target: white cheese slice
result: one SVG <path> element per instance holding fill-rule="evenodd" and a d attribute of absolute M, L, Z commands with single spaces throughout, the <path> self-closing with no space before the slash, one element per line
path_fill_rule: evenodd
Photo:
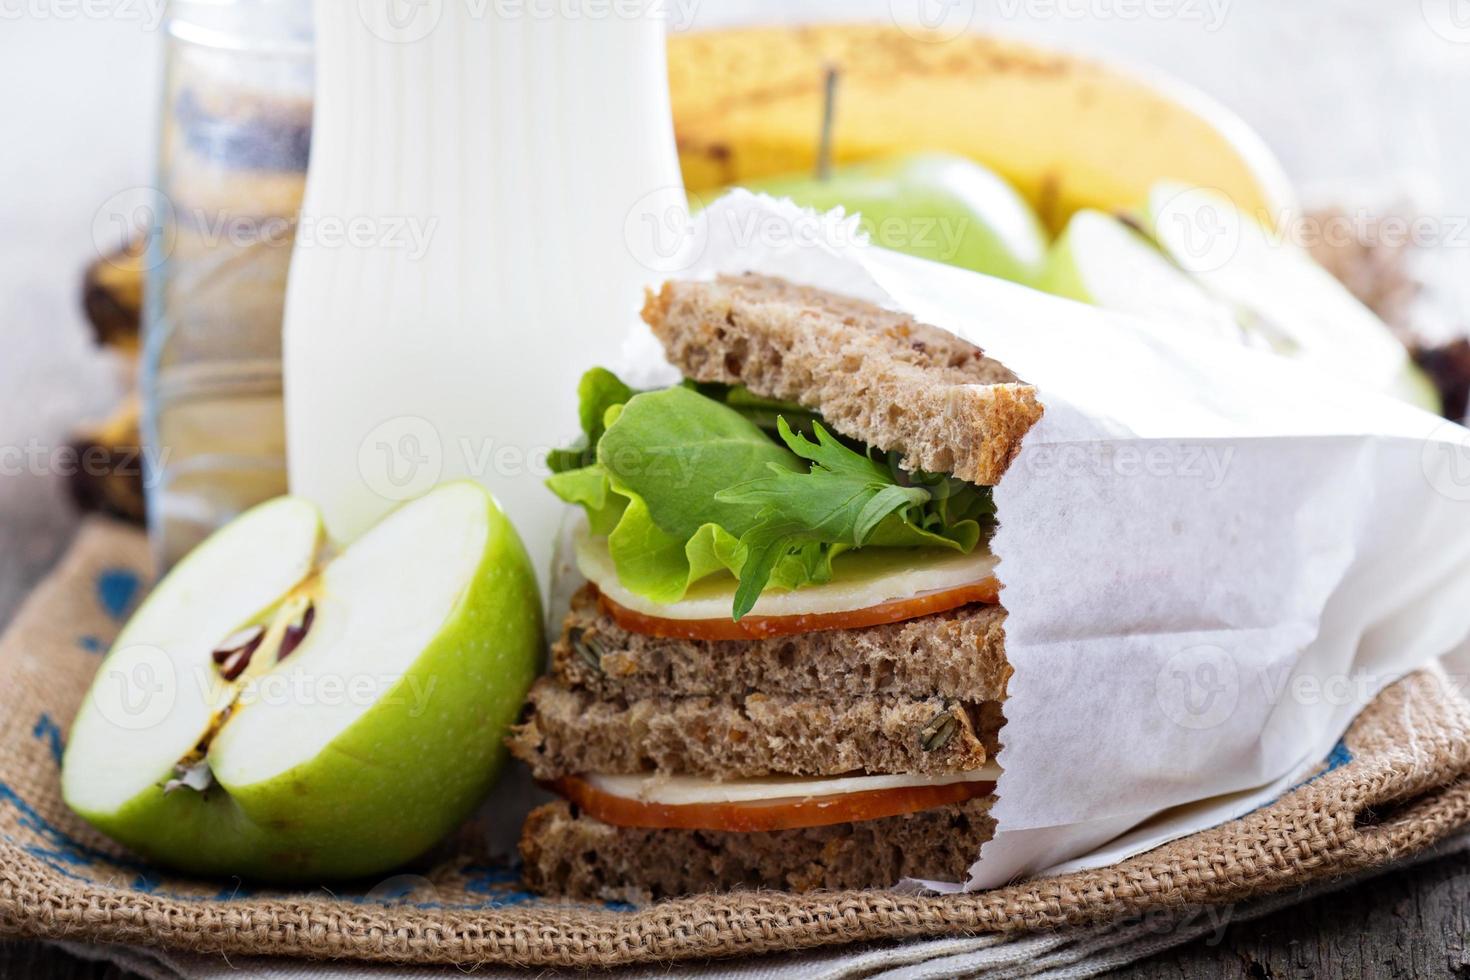
<path fill-rule="evenodd" d="M 750 616 L 793 616 L 848 612 L 982 582 L 992 576 L 999 560 L 982 547 L 967 555 L 943 549 L 926 550 L 870 548 L 843 553 L 835 561 L 832 581 L 791 591 L 768 590 L 759 597 Z M 711 575 L 692 586 L 683 600 L 665 606 L 632 592 L 621 585 L 604 536 L 591 535 L 582 517 L 573 537 L 578 569 L 610 600 L 637 613 L 665 619 L 684 620 L 729 619 L 737 583 L 734 577 L 726 573 Z"/>
<path fill-rule="evenodd" d="M 928 775 L 920 774 L 884 774 L 828 778 L 778 777 L 721 781 L 694 777 L 653 774 L 592 774 L 582 777 L 596 789 L 617 797 L 664 805 L 690 805 L 804 800 L 878 790 L 949 785 L 954 783 L 998 780 L 1001 770 L 994 762 L 974 771 Z"/>

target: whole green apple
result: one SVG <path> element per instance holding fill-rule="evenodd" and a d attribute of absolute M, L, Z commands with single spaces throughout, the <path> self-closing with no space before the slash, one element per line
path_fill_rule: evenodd
<path fill-rule="evenodd" d="M 448 483 L 395 511 L 336 557 L 318 566 L 323 539 L 320 515 L 312 504 L 289 496 L 259 505 L 210 537 L 163 579 L 127 624 L 102 665 L 74 723 L 62 767 L 66 803 L 100 830 L 152 860 L 187 871 L 283 882 L 353 877 L 385 871 L 425 851 L 465 818 L 490 789 L 504 760 L 503 735 L 517 714 L 542 657 L 542 616 L 535 578 L 521 541 L 491 496 L 474 482 Z"/>
<path fill-rule="evenodd" d="M 861 224 L 875 244 L 919 257 L 942 262 L 1029 285 L 1040 275 L 1045 260 L 1046 238 L 1040 222 L 1021 196 L 1005 180 L 974 161 L 960 157 L 933 154 L 894 158 L 835 169 L 827 180 L 809 176 L 794 176 L 743 183 L 747 189 L 794 200 L 797 204 L 823 211 L 839 206 L 861 214 Z"/>

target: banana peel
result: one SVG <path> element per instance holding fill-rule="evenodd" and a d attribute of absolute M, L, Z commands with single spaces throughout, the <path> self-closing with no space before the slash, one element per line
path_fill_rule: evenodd
<path fill-rule="evenodd" d="M 1110 211 L 1137 207 L 1162 178 L 1218 190 L 1246 212 L 1274 217 L 1293 204 L 1293 193 L 1280 165 L 1259 138 L 1227 110 L 1176 81 L 1007 38 L 975 34 L 943 39 L 887 25 L 838 24 L 672 34 L 667 48 L 674 123 L 685 184 L 696 195 L 757 178 L 811 171 L 816 161 L 827 67 L 839 70 L 832 147 L 834 164 L 933 150 L 969 156 L 997 172 L 1021 192 L 1054 234 L 1081 207 Z"/>
<path fill-rule="evenodd" d="M 66 451 L 69 458 L 68 483 L 72 501 L 81 511 L 105 513 L 140 524 L 145 518 L 144 482 L 139 397 L 134 389 L 106 420 L 77 426 L 69 437 Z M 140 341 L 146 258 L 141 242 L 134 242 L 89 264 L 83 276 L 81 296 L 83 308 L 97 344 L 117 353 L 124 376 L 134 377 Z"/>
<path fill-rule="evenodd" d="M 133 243 L 114 253 L 96 260 L 85 270 L 82 287 L 82 304 L 97 342 L 131 354 L 137 352 L 143 302 L 145 251 L 140 243 Z"/>
<path fill-rule="evenodd" d="M 145 517 L 144 458 L 141 443 L 138 396 L 134 392 L 105 421 L 74 432 L 69 443 L 69 489 L 74 503 L 81 511 L 106 513 L 136 523 L 142 523 Z"/>

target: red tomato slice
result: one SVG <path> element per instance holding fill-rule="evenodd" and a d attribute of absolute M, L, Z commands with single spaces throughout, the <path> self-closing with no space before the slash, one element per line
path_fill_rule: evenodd
<path fill-rule="evenodd" d="M 599 600 L 603 609 L 622 628 L 634 633 L 667 638 L 706 640 L 749 640 L 827 630 L 852 629 L 904 621 L 954 609 L 973 603 L 997 604 L 999 600 L 997 580 L 993 576 L 979 582 L 855 610 L 827 613 L 778 616 L 746 616 L 737 622 L 727 618 L 691 620 L 669 619 L 637 612 L 620 605 L 599 592 Z"/>
<path fill-rule="evenodd" d="M 603 792 L 581 777 L 570 776 L 542 784 L 579 807 L 589 815 L 613 826 L 658 829 L 690 829 L 741 832 L 758 832 L 821 826 L 894 816 L 943 806 L 989 795 L 996 785 L 990 781 L 969 781 L 938 785 L 891 788 L 815 798 L 796 797 L 756 802 L 683 804 L 650 803 Z"/>

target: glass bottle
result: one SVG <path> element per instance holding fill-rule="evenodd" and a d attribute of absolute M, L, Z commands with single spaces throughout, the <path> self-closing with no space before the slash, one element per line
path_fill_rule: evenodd
<path fill-rule="evenodd" d="M 148 256 L 142 379 L 144 434 L 152 467 L 147 480 L 149 529 L 157 560 L 165 568 L 236 513 L 287 489 L 281 371 L 281 325 L 286 279 L 304 185 L 312 122 L 312 53 L 310 5 L 296 0 L 173 0 L 166 17 L 166 65 L 158 148 L 157 178 L 150 204 L 144 209 Z"/>

